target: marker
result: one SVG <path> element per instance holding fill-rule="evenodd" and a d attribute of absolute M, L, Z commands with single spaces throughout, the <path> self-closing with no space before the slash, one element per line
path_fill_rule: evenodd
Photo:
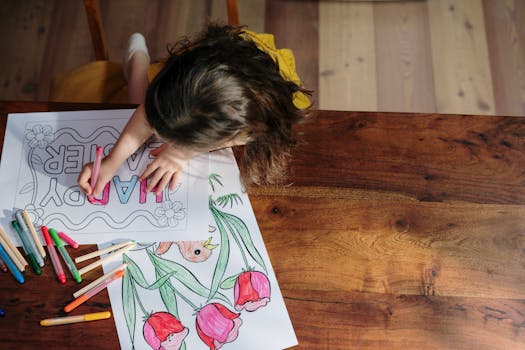
<path fill-rule="evenodd" d="M 40 254 L 43 259 L 47 256 L 36 231 L 29 215 L 26 210 L 21 210 L 21 214 L 22 218 L 29 230 L 32 236 L 39 254 Z"/>
<path fill-rule="evenodd" d="M 24 278 L 21 273 L 11 259 L 7 253 L 2 245 L 0 245 L 0 256 L 2 259 L 6 264 L 9 270 L 13 275 L 17 281 L 21 284 L 25 282 Z"/>
<path fill-rule="evenodd" d="M 5 312 L 1 307 L 0 309 L 0 317 L 4 317 L 5 316 Z"/>
<path fill-rule="evenodd" d="M 40 275 L 41 273 L 38 263 L 32 251 L 29 247 L 30 247 L 28 240 L 28 238 L 21 229 L 17 221 L 13 220 L 11 223 L 13 227 L 19 236 L 22 242 L 22 246 L 29 261 L 29 266 L 30 264 L 31 268 L 35 273 L 36 274 Z"/>
<path fill-rule="evenodd" d="M 0 244 L 2 244 L 9 255 L 20 271 L 23 272 L 28 264 L 25 259 L 11 240 L 7 235 L 0 224 Z"/>
<path fill-rule="evenodd" d="M 64 233 L 63 232 L 59 232 L 58 235 L 60 238 L 71 246 L 76 249 L 77 248 L 79 247 L 79 244 L 70 237 Z"/>
<path fill-rule="evenodd" d="M 84 267 L 79 270 L 80 275 L 82 275 L 91 270 L 99 266 L 120 256 L 125 252 L 135 247 L 135 243 L 126 246 L 92 263 Z"/>
<path fill-rule="evenodd" d="M 52 241 L 46 226 L 42 226 L 41 228 L 51 259 L 52 264 L 57 275 L 57 277 L 60 283 L 65 284 L 66 282 L 66 277 L 63 269 L 55 249 L 55 247 Z"/>
<path fill-rule="evenodd" d="M 81 315 L 64 317 L 48 319 L 41 320 L 40 323 L 41 326 L 51 326 L 67 324 L 92 321 L 107 319 L 111 317 L 111 312 L 107 311 L 102 312 Z"/>
<path fill-rule="evenodd" d="M 124 270 L 120 270 L 111 277 L 79 297 L 64 307 L 64 312 L 69 312 L 76 308 L 107 287 L 111 283 L 116 280 L 121 278 L 124 274 Z"/>
<path fill-rule="evenodd" d="M 98 278 L 74 293 L 73 294 L 73 298 L 77 298 L 81 295 L 92 289 L 101 283 L 110 278 L 118 271 L 126 269 L 129 265 L 129 263 L 124 263 L 113 270 L 102 276 Z"/>
<path fill-rule="evenodd" d="M 0 257 L 0 268 L 3 272 L 7 272 L 8 271 L 7 267 L 2 259 Z M 7 250 L 6 253 L 7 255 Z"/>
<path fill-rule="evenodd" d="M 37 248 L 37 245 L 30 232 L 22 216 L 21 211 L 18 211 L 15 215 L 19 226 L 23 233 L 26 235 L 29 246 L 39 266 L 42 267 L 44 266 L 44 262 L 42 256 Z"/>
<path fill-rule="evenodd" d="M 81 275 L 79 273 L 67 251 L 64 246 L 63 243 L 58 236 L 56 231 L 52 228 L 49 228 L 48 232 L 49 232 L 51 236 L 57 247 L 74 279 L 77 283 L 81 283 L 82 281 Z"/>
<path fill-rule="evenodd" d="M 108 252 L 113 251 L 131 244 L 136 242 L 133 240 L 127 240 L 129 241 L 122 242 L 118 244 L 112 245 L 103 249 L 92 252 L 82 256 L 76 258 L 75 261 L 77 263 L 96 257 L 104 254 Z"/>
<path fill-rule="evenodd" d="M 103 150 L 101 146 L 97 146 L 96 151 L 96 157 L 93 166 L 93 170 L 92 175 L 90 181 L 90 186 L 93 193 L 94 190 L 98 180 L 102 157 Z M 94 199 L 93 195 L 89 195 L 88 199 L 91 203 Z"/>

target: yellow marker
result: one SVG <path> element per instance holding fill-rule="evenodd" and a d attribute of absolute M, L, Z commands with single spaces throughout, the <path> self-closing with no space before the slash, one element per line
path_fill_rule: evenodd
<path fill-rule="evenodd" d="M 107 311 L 102 312 L 81 315 L 64 317 L 48 319 L 41 320 L 40 323 L 41 326 L 51 326 L 67 324 L 92 321 L 107 319 L 111 317 L 111 312 Z"/>

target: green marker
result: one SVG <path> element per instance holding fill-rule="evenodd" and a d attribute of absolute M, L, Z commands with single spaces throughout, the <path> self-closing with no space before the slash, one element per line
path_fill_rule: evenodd
<path fill-rule="evenodd" d="M 74 280 L 78 283 L 82 283 L 82 279 L 79 273 L 67 251 L 64 246 L 63 242 L 59 237 L 57 233 L 53 228 L 49 228 L 49 232 L 58 249 L 70 271 L 72 275 Z"/>
<path fill-rule="evenodd" d="M 19 237 L 22 242 L 23 249 L 28 259 L 29 264 L 34 272 L 35 274 L 40 275 L 41 271 L 38 263 L 30 247 L 32 247 L 31 246 L 24 232 L 19 225 L 18 221 L 14 220 L 11 223 L 13 227 L 17 233 Z"/>

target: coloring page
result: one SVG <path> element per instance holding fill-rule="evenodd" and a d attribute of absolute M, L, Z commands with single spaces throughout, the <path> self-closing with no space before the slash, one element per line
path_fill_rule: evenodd
<path fill-rule="evenodd" d="M 139 182 L 139 176 L 154 157 L 148 153 L 162 144 L 157 140 L 149 140 L 124 162 L 115 176 L 106 185 L 102 195 L 97 197 L 97 203 L 91 203 L 77 185 L 77 179 L 85 163 L 94 161 L 97 146 L 102 146 L 104 156 L 109 153 L 134 110 L 95 111 L 33 113 L 10 115 L 8 119 L 0 169 L 0 184 L 2 191 L 0 202 L 2 206 L 1 223 L 6 232 L 10 232 L 15 242 L 20 242 L 9 225 L 17 209 L 26 209 L 37 228 L 44 225 L 66 233 L 81 244 L 98 243 L 121 237 L 124 231 L 130 239 L 143 240 L 145 236 L 152 240 L 195 239 L 205 237 L 207 233 L 206 219 L 208 214 L 204 204 L 208 196 L 207 189 L 208 155 L 202 155 L 191 160 L 179 178 L 179 183 L 173 191 L 166 189 L 159 195 L 146 191 L 147 179 Z"/>
<path fill-rule="evenodd" d="M 208 210 L 208 238 L 201 240 L 141 243 L 123 255 L 122 259 L 104 265 L 105 274 L 124 263 L 129 265 L 122 279 L 113 282 L 108 287 L 114 319 L 122 349 L 241 349 L 260 350 L 282 349 L 297 345 L 297 340 L 248 197 L 241 185 L 236 161 L 230 149 L 211 153 L 208 181 L 209 195 L 205 205 Z M 128 238 L 124 238 L 98 246 L 103 248 Z"/>

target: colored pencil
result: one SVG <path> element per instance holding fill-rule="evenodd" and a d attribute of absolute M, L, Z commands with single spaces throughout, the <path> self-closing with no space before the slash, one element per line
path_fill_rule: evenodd
<path fill-rule="evenodd" d="M 73 316 L 62 317 L 49 319 L 44 319 L 40 321 L 40 326 L 51 326 L 68 324 L 75 323 L 92 321 L 99 320 L 107 319 L 111 317 L 111 314 L 108 310 L 103 312 L 93 313 L 81 315 Z"/>
<path fill-rule="evenodd" d="M 8 236 L 0 225 L 0 242 L 11 257 L 13 261 L 17 266 L 20 271 L 24 271 L 28 263 Z"/>
<path fill-rule="evenodd" d="M 36 231 L 29 215 L 26 210 L 21 210 L 21 213 L 23 220 L 28 228 L 32 236 L 39 253 L 42 257 L 42 258 L 46 258 L 46 254 L 39 237 Z"/>
<path fill-rule="evenodd" d="M 122 242 L 118 244 L 112 245 L 103 249 L 86 254 L 82 256 L 76 258 L 75 261 L 77 263 L 96 257 L 104 254 L 108 252 L 113 251 L 131 244 L 136 242 L 132 240 Z"/>
<path fill-rule="evenodd" d="M 112 277 L 106 280 L 84 294 L 74 300 L 64 307 L 64 311 L 69 312 L 73 310 L 97 294 L 104 289 L 111 283 L 116 280 L 121 278 L 125 272 L 124 270 L 117 271 Z"/>
<path fill-rule="evenodd" d="M 80 275 L 82 275 L 99 266 L 120 256 L 125 252 L 135 247 L 135 243 L 126 246 L 112 253 L 107 255 L 99 260 L 96 261 L 80 269 L 79 270 Z"/>
<path fill-rule="evenodd" d="M 109 278 L 118 271 L 123 270 L 127 268 L 129 264 L 125 263 L 121 265 L 93 281 L 87 285 L 80 289 L 74 293 L 73 292 L 73 297 L 76 298 L 90 290 Z"/>

